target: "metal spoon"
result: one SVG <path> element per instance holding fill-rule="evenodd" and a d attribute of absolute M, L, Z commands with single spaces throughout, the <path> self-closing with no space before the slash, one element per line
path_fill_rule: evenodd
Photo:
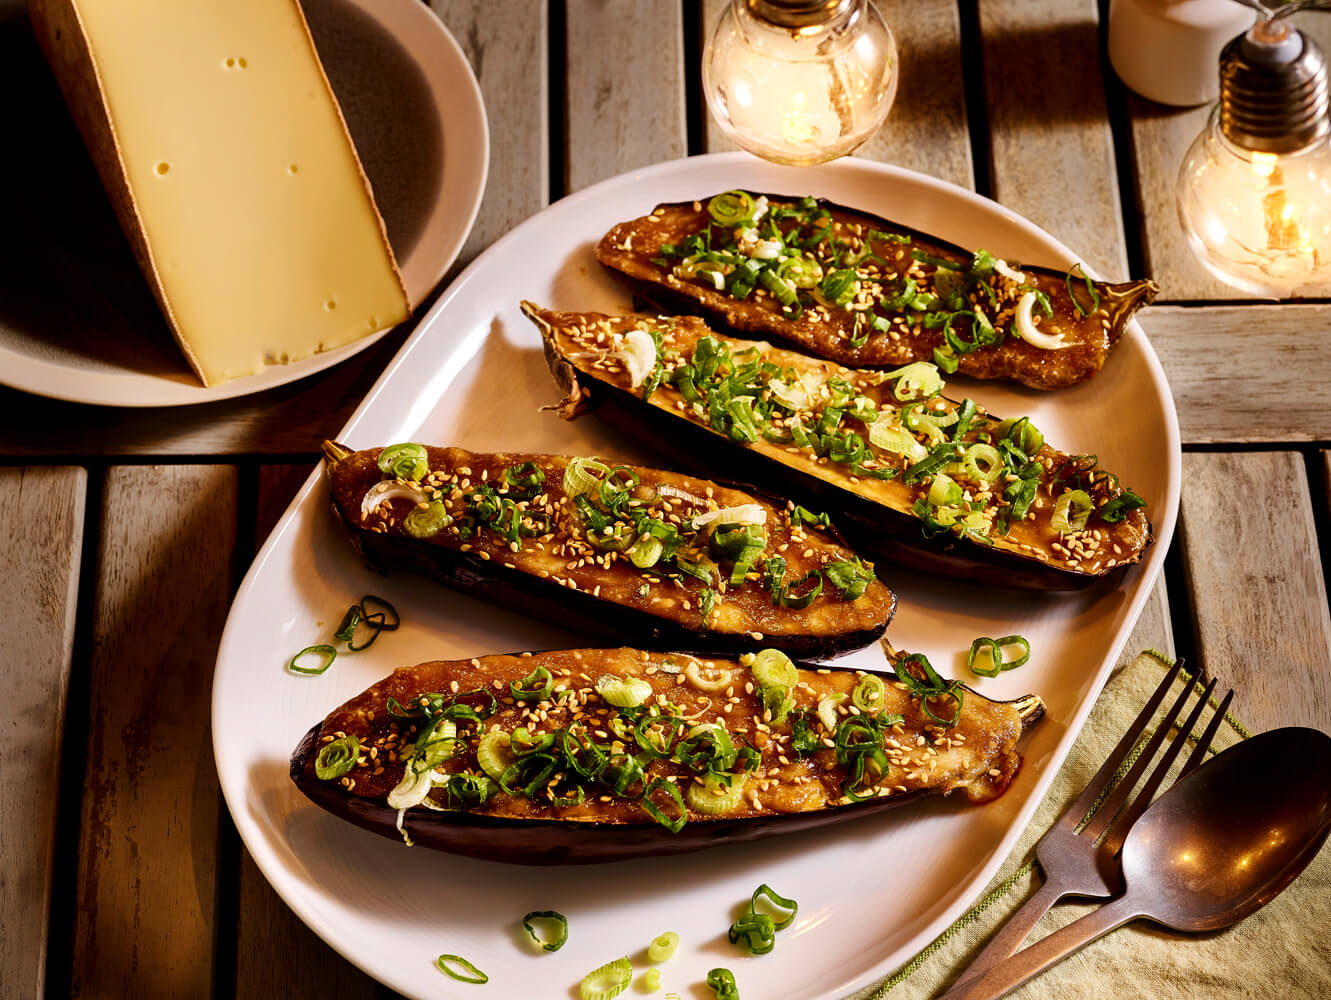
<path fill-rule="evenodd" d="M 1139 817 L 1125 840 L 1121 856 L 1126 886 L 1125 893 L 1004 961 L 986 973 L 944 994 L 940 1000 L 995 1000 L 1084 945 L 1130 921 L 1144 917 L 1176 930 L 1199 932 L 1226 927 L 1250 915 L 1281 892 L 1313 859 L 1331 831 L 1331 737 L 1310 728 L 1289 727 L 1262 733 L 1224 751 L 1172 786 Z"/>

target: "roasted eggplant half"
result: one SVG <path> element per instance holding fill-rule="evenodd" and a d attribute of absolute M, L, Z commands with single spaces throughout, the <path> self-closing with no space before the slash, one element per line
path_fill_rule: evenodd
<path fill-rule="evenodd" d="M 818 356 L 852 367 L 898 366 L 924 360 L 977 378 L 1010 380 L 1045 390 L 1077 385 L 1099 371 L 1135 311 L 1153 299 L 1158 287 L 1148 279 L 1113 285 L 1089 278 L 1078 264 L 1066 272 L 1005 261 L 984 249 L 969 250 L 872 215 L 816 199 L 729 191 L 703 201 L 661 204 L 646 216 L 618 224 L 599 241 L 596 258 L 643 297 L 667 311 L 700 312 L 734 330 L 787 341 Z"/>
<path fill-rule="evenodd" d="M 1153 536 L 1142 499 L 1089 456 L 1057 452 L 1027 419 L 999 419 L 968 399 L 958 402 L 941 395 L 944 385 L 936 367 L 924 361 L 888 371 L 851 369 L 772 346 L 717 334 L 696 317 L 617 316 L 547 311 L 525 302 L 522 309 L 542 332 L 548 365 L 566 395 L 560 411 L 571 420 L 597 401 L 611 402 L 626 411 L 620 425 L 637 426 L 658 443 L 676 446 L 754 482 L 775 484 L 802 503 L 830 512 L 855 545 L 867 553 L 935 573 L 1028 589 L 1077 589 L 1139 560 Z M 642 356 L 627 362 L 629 340 L 643 347 Z"/>
<path fill-rule="evenodd" d="M 568 650 L 431 662 L 400 669 L 315 723 L 297 747 L 289 765 L 292 779 L 312 802 L 367 829 L 414 844 L 488 860 L 526 864 L 587 863 L 678 853 L 808 829 L 883 810 L 929 794 L 956 792 L 976 804 L 994 799 L 1008 787 L 1020 765 L 1017 739 L 1044 711 L 1037 697 L 997 703 L 939 677 L 923 656 L 903 656 L 889 676 L 797 664 L 775 648 L 729 660 L 621 648 Z"/>
<path fill-rule="evenodd" d="M 735 651 L 773 646 L 797 655 L 824 656 L 865 645 L 882 635 L 895 610 L 894 593 L 875 577 L 874 568 L 844 545 L 826 522 L 804 519 L 800 507 L 710 481 L 654 469 L 603 462 L 593 458 L 530 454 L 480 453 L 408 443 L 355 452 L 330 441 L 325 444 L 325 466 L 335 509 L 360 552 L 381 572 L 410 567 L 465 591 L 565 625 L 655 647 Z"/>

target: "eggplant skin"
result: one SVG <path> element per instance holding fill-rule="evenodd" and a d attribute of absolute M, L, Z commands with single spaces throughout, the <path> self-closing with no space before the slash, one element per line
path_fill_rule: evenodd
<path fill-rule="evenodd" d="M 752 740 L 749 718 L 759 696 L 743 692 L 737 680 L 734 714 L 721 715 L 708 694 L 656 669 L 640 670 L 685 654 L 651 654 L 635 649 L 557 650 L 538 654 L 486 656 L 470 660 L 434 661 L 397 670 L 308 729 L 291 756 L 290 776 L 302 793 L 321 808 L 371 832 L 451 854 L 522 865 L 601 863 L 682 853 L 810 830 L 898 807 L 929 795 L 962 793 L 973 805 L 998 799 L 1015 778 L 1022 762 L 1016 741 L 1043 716 L 1043 702 L 1036 696 L 995 703 L 967 689 L 957 730 L 936 728 L 917 709 L 918 702 L 887 679 L 891 711 L 904 710 L 905 721 L 895 733 L 906 760 L 896 766 L 917 768 L 912 757 L 932 758 L 937 751 L 941 769 L 919 767 L 917 774 L 898 774 L 911 784 L 856 803 L 801 803 L 799 782 L 789 785 L 791 772 L 823 774 L 833 752 L 783 766 L 785 771 L 767 771 L 794 793 L 793 805 L 745 803 L 733 816 L 707 817 L 691 812 L 689 821 L 675 834 L 650 819 L 633 800 L 590 795 L 582 805 L 569 810 L 499 793 L 487 805 L 470 809 L 409 808 L 401 815 L 386 803 L 408 764 L 386 748 L 338 780 L 319 780 L 313 765 L 321 745 L 342 734 L 358 737 L 363 755 L 387 736 L 393 746 L 403 747 L 413 738 L 408 724 L 384 712 L 389 695 L 407 703 L 424 690 L 449 690 L 452 679 L 465 691 L 477 686 L 505 693 L 507 683 L 537 663 L 551 668 L 556 677 L 645 677 L 683 710 L 705 711 L 701 721 L 724 719 L 737 740 Z M 820 664 L 795 662 L 810 684 L 796 699 L 809 711 L 824 692 L 850 689 L 858 682 L 859 671 L 830 670 Z M 550 709 L 550 721 L 537 723 L 522 715 L 522 706 L 501 706 L 499 715 L 490 716 L 481 724 L 510 732 L 519 724 L 531 725 L 534 732 L 554 731 L 568 720 Z M 474 748 L 462 750 L 448 768 L 477 773 Z M 783 752 L 783 743 L 768 743 L 762 767 L 781 769 L 776 755 Z M 738 662 L 709 659 L 703 662 L 723 669 L 745 670 Z M 930 747 L 922 749 L 915 742 L 916 734 L 928 732 Z M 965 733 L 954 745 L 940 737 Z M 590 718 L 599 703 L 584 704 Z"/>
<path fill-rule="evenodd" d="M 706 200 L 658 204 L 650 214 L 615 225 L 596 246 L 597 260 L 636 294 L 666 312 L 696 312 L 742 333 L 783 340 L 808 352 L 851 367 L 890 367 L 933 358 L 934 349 L 943 344 L 943 332 L 902 324 L 889 332 L 871 331 L 863 343 L 854 342 L 854 314 L 845 310 L 806 310 L 797 320 L 783 316 L 774 298 L 751 295 L 741 301 L 701 280 L 681 279 L 672 272 L 674 261 L 660 265 L 662 245 L 677 245 L 711 224 Z M 1068 293 L 1066 272 L 1030 265 L 1019 266 L 1028 284 L 1047 296 L 1053 314 L 1039 322 L 1042 332 L 1057 332 L 1072 345 L 1062 350 L 1041 350 L 1010 332 L 1000 343 L 958 356 L 958 372 L 975 378 L 1008 380 L 1046 391 L 1073 386 L 1091 378 L 1102 368 L 1134 313 L 1154 299 L 1159 287 L 1149 279 L 1113 284 L 1094 280 L 1098 307 L 1081 316 Z M 876 248 L 904 272 L 928 284 L 931 266 L 910 260 L 911 250 L 968 265 L 972 251 L 873 215 L 820 199 L 816 204 L 831 214 L 837 238 L 854 238 L 881 229 L 910 239 L 902 244 L 878 243 Z M 800 202 L 800 196 L 766 194 L 773 206 Z M 881 287 L 888 297 L 898 290 L 894 278 Z M 992 319 L 1003 328 L 1011 327 L 1001 313 Z M 730 231 L 718 225 L 711 232 L 729 238 Z M 1073 279 L 1079 293 L 1085 286 L 1079 276 Z"/>
<path fill-rule="evenodd" d="M 565 355 L 565 326 L 623 320 L 656 322 L 652 317 L 609 317 L 598 314 L 553 312 L 525 302 L 522 309 L 542 333 L 547 365 L 565 397 L 558 411 L 570 420 L 601 406 L 610 411 L 604 418 L 618 428 L 627 428 L 683 465 L 698 469 L 725 468 L 748 483 L 779 484 L 782 491 L 804 505 L 829 512 L 856 548 L 878 559 L 935 575 L 982 584 L 1041 591 L 1075 591 L 1103 581 L 1115 582 L 1153 541 L 1153 530 L 1143 511 L 1132 511 L 1128 518 L 1136 537 L 1116 565 L 1091 571 L 1042 560 L 1035 556 L 949 534 L 925 538 L 919 518 L 857 492 L 852 484 L 825 471 L 831 466 L 819 466 L 822 476 L 805 471 L 785 454 L 761 451 L 762 445 L 744 446 L 673 409 L 644 400 L 640 393 L 619 385 L 617 374 L 581 369 Z M 663 318 L 662 323 L 675 323 L 684 336 L 717 335 L 695 317 Z M 833 368 L 788 351 L 779 353 L 782 363 L 801 363 Z"/>
<path fill-rule="evenodd" d="M 508 550 L 475 537 L 470 552 L 456 545 L 412 538 L 397 531 L 371 531 L 347 515 L 371 483 L 378 481 L 377 448 L 358 453 L 330 441 L 324 447 L 333 508 L 353 546 L 371 567 L 385 574 L 406 569 L 473 596 L 573 630 L 647 647 L 735 654 L 771 646 L 794 656 L 828 657 L 870 644 L 883 635 L 896 609 L 896 593 L 875 579 L 860 598 L 846 606 L 829 598 L 788 616 L 816 614 L 820 602 L 828 608 L 829 628 L 797 627 L 798 619 L 784 631 L 724 631 L 646 611 L 647 599 L 626 603 L 563 585 L 555 579 L 505 565 Z M 539 464 L 565 461 L 562 456 L 518 455 L 488 455 L 430 447 L 431 468 L 497 464 L 501 467 L 532 459 Z M 844 558 L 852 554 L 833 530 L 815 543 Z M 671 473 L 635 467 L 647 482 L 694 482 Z M 735 487 L 738 492 L 778 510 L 784 504 L 774 498 Z M 705 480 L 703 486 L 731 489 L 715 480 Z"/>

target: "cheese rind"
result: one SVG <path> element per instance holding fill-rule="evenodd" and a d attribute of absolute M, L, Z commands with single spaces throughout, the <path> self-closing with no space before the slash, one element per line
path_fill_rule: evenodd
<path fill-rule="evenodd" d="M 411 308 L 369 187 L 296 0 L 33 0 L 34 25 L 139 261 L 185 354 L 204 383 L 211 385 L 347 344 L 407 318 Z"/>

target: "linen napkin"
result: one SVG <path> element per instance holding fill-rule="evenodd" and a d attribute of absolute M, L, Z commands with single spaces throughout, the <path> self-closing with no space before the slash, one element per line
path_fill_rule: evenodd
<path fill-rule="evenodd" d="M 1175 1000 L 1192 997 L 1220 1000 L 1270 996 L 1283 1000 L 1331 1000 L 1331 845 L 1330 841 L 1303 874 L 1271 903 L 1232 928 L 1201 935 L 1177 933 L 1146 921 L 1136 921 L 1097 940 L 1009 995 L 1016 1000 Z M 925 949 L 890 977 L 853 995 L 849 1000 L 927 1000 L 949 988 L 1002 922 L 1022 904 L 1043 878 L 1034 859 L 1035 844 L 1091 779 L 1160 682 L 1172 661 L 1153 650 L 1140 654 L 1109 681 L 1030 827 L 975 904 Z M 1041 921 L 1028 944 L 1094 909 L 1097 903 L 1062 903 Z M 1220 750 L 1250 735 L 1239 721 L 1228 715 L 1215 737 L 1214 748 Z M 1175 680 L 1175 693 L 1164 700 L 1167 707 L 1188 678 Z M 1207 710 L 1197 728 L 1203 728 L 1212 715 Z M 1192 702 L 1179 714 L 1185 719 Z"/>

